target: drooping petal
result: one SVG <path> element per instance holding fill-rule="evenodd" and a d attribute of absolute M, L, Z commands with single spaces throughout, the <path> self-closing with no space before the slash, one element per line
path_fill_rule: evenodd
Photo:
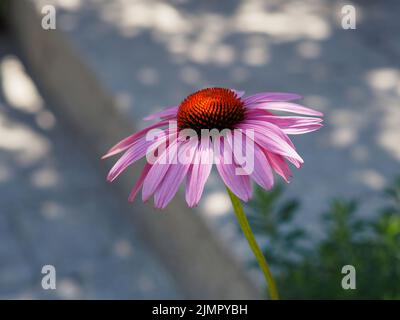
<path fill-rule="evenodd" d="M 293 126 L 300 125 L 313 124 L 320 123 L 324 120 L 320 118 L 311 117 L 295 116 L 280 116 L 274 115 L 258 114 L 250 113 L 248 117 L 245 119 L 254 120 L 262 120 L 270 122 L 280 127 L 281 128 L 289 128 Z"/>
<path fill-rule="evenodd" d="M 257 114 L 249 114 L 247 120 L 267 121 L 279 127 L 284 133 L 289 134 L 301 134 L 311 132 L 316 130 L 324 126 L 320 123 L 324 120 L 320 118 L 308 117 L 302 117 L 296 116 L 298 117 L 284 116 L 267 115 Z"/>
<path fill-rule="evenodd" d="M 154 197 L 154 203 L 155 207 L 161 209 L 165 208 L 172 199 L 178 190 L 180 185 L 187 173 L 191 164 L 198 142 L 196 138 L 187 142 L 183 142 L 178 145 L 178 163 L 170 165 L 167 172 L 155 192 Z M 182 154 L 187 154 L 188 151 L 190 155 L 185 157 L 185 162 L 183 163 L 179 160 Z"/>
<path fill-rule="evenodd" d="M 156 139 L 156 141 L 152 140 L 147 141 L 145 137 L 142 137 L 135 141 L 119 160 L 116 162 L 109 172 L 107 179 L 110 183 L 114 180 L 129 166 L 138 160 L 142 158 L 150 151 L 154 150 L 168 139 L 172 134 L 168 135 L 164 130 L 164 134 Z"/>
<path fill-rule="evenodd" d="M 149 115 L 142 119 L 146 121 L 155 119 L 160 118 L 167 118 L 176 117 L 179 106 L 171 106 L 173 107 L 169 107 L 163 110 Z"/>
<path fill-rule="evenodd" d="M 270 110 L 284 111 L 294 113 L 307 115 L 314 116 L 322 116 L 324 115 L 320 112 L 315 110 L 298 104 L 287 102 L 263 102 L 259 103 L 254 103 L 246 105 L 246 107 L 259 109 Z"/>
<path fill-rule="evenodd" d="M 268 159 L 270 164 L 274 171 L 278 174 L 288 183 L 292 175 L 292 173 L 290 169 L 283 156 L 264 150 L 264 152 Z"/>
<path fill-rule="evenodd" d="M 269 154 L 275 154 L 276 157 L 272 156 L 269 158 L 271 165 L 278 174 L 283 175 L 286 180 L 291 176 L 291 171 L 284 160 L 285 158 L 293 164 L 296 168 L 300 168 L 305 161 L 299 156 L 295 150 L 295 146 L 285 132 L 277 126 L 264 120 L 265 117 L 274 118 L 275 116 L 271 117 L 267 116 L 260 116 L 263 120 L 247 119 L 241 123 L 238 127 L 247 130 L 253 130 L 254 134 L 254 140 Z M 278 168 L 278 163 L 282 167 Z M 312 120 L 316 118 L 308 118 Z M 267 141 L 271 139 L 273 141 Z M 275 165 L 273 167 L 273 161 Z"/>
<path fill-rule="evenodd" d="M 301 160 L 301 161 L 295 158 L 286 156 L 284 158 L 286 159 L 294 165 L 297 169 L 301 168 L 304 162 L 304 160 Z"/>
<path fill-rule="evenodd" d="M 178 143 L 178 139 L 173 139 L 163 153 L 159 155 L 159 156 L 152 166 L 147 175 L 145 179 L 143 184 L 142 195 L 142 200 L 146 202 L 155 191 L 164 177 L 170 166 L 174 160 L 177 155 Z"/>
<path fill-rule="evenodd" d="M 264 188 L 264 189 L 269 190 L 272 188 L 274 182 L 273 177 L 272 170 L 268 160 L 266 156 L 260 147 L 255 143 L 254 154 L 254 170 L 251 176 L 257 184 Z"/>
<path fill-rule="evenodd" d="M 268 160 L 262 148 L 251 139 L 241 130 L 235 130 L 233 137 L 235 139 L 231 139 L 229 135 L 227 141 L 233 151 L 234 158 L 237 164 L 243 168 L 243 172 L 248 173 L 253 180 L 262 187 L 267 190 L 271 189 L 273 185 L 273 174 Z"/>
<path fill-rule="evenodd" d="M 245 119 L 253 119 L 264 116 L 275 116 L 273 113 L 263 109 L 251 108 L 246 108 L 245 115 Z"/>
<path fill-rule="evenodd" d="M 264 122 L 258 122 L 253 120 L 251 121 L 246 121 L 237 126 L 242 129 L 251 139 L 250 132 L 254 133 L 253 140 L 263 148 L 275 153 L 288 157 L 295 159 L 299 162 L 304 163 L 303 159 L 298 154 L 295 150 L 293 146 L 289 143 L 290 139 L 276 126 L 270 123 Z"/>
<path fill-rule="evenodd" d="M 240 126 L 244 125 L 248 127 L 252 127 L 252 126 L 258 130 L 262 128 L 262 130 L 273 131 L 274 131 L 276 135 L 280 136 L 283 139 L 295 150 L 295 146 L 291 140 L 285 132 L 280 128 L 274 124 L 270 122 L 264 121 L 266 120 L 252 119 L 247 119 L 243 121 L 242 121 L 240 125 L 238 126 Z"/>
<path fill-rule="evenodd" d="M 134 142 L 142 137 L 148 132 L 153 129 L 169 124 L 169 120 L 165 120 L 161 121 L 151 125 L 124 139 L 111 148 L 101 159 L 105 159 L 112 156 L 117 154 L 129 148 Z"/>
<path fill-rule="evenodd" d="M 293 93 L 275 92 L 263 92 L 265 93 L 260 93 L 246 97 L 244 100 L 244 102 L 246 106 L 249 104 L 261 102 L 278 101 L 286 101 L 302 99 L 302 96 Z"/>
<path fill-rule="evenodd" d="M 148 163 L 147 162 L 142 170 L 142 171 L 140 176 L 132 190 L 130 194 L 129 195 L 128 200 L 129 202 L 133 202 L 136 196 L 143 184 L 144 180 L 152 165 Z"/>
<path fill-rule="evenodd" d="M 232 151 L 228 143 L 224 143 L 224 139 L 220 136 L 219 142 L 220 146 L 215 146 L 214 150 L 216 158 L 215 160 L 217 169 L 222 179 L 227 187 L 237 196 L 244 201 L 248 201 L 251 196 L 252 192 L 251 186 L 250 179 L 248 175 L 238 175 L 237 172 L 242 169 L 235 164 L 233 157 L 229 159 L 224 158 L 224 153 L 232 155 Z M 216 139 L 215 143 L 218 143 Z"/>
<path fill-rule="evenodd" d="M 202 137 L 200 143 L 194 156 L 194 160 L 192 165 L 190 166 L 187 178 L 186 187 L 186 193 L 185 195 L 188 206 L 192 207 L 196 206 L 199 202 L 204 189 L 205 184 L 210 174 L 212 168 L 213 158 L 213 149 L 209 137 Z"/>
<path fill-rule="evenodd" d="M 319 123 L 319 124 L 300 125 L 291 127 L 292 128 L 284 128 L 281 130 L 287 134 L 293 135 L 309 133 L 317 130 L 321 128 L 323 125 Z"/>

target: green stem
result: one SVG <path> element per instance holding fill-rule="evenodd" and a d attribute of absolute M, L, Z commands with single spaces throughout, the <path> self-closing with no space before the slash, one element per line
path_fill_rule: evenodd
<path fill-rule="evenodd" d="M 272 300 L 278 300 L 279 297 L 276 285 L 271 272 L 269 268 L 268 264 L 261 250 L 256 241 L 253 233 L 249 224 L 241 203 L 239 199 L 228 187 L 227 191 L 231 200 L 234 210 L 240 226 L 247 240 L 250 247 L 254 254 L 267 282 L 269 293 Z"/>

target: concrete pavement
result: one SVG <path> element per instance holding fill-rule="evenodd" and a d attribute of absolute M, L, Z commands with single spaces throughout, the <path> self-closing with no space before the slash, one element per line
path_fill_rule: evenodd
<path fill-rule="evenodd" d="M 70 128 L 64 126 L 62 120 L 54 115 L 52 107 L 43 100 L 8 39 L 1 35 L 0 44 L 0 196 L 0 298 L 35 299 L 41 298 L 58 299 L 80 298 L 87 299 L 171 299 L 183 296 L 157 256 L 140 240 L 131 220 L 132 211 L 125 208 L 126 203 L 119 200 L 100 176 Z M 45 290 L 41 287 L 42 267 L 49 264 L 56 268 L 57 290 Z"/>

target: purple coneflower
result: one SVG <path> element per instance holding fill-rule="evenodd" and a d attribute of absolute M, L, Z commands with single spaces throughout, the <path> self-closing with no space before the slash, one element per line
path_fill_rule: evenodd
<path fill-rule="evenodd" d="M 144 202 L 154 195 L 154 204 L 156 208 L 165 208 L 172 199 L 186 176 L 186 202 L 191 207 L 196 206 L 199 202 L 214 161 L 218 172 L 226 186 L 240 224 L 263 271 L 269 285 L 272 299 L 278 297 L 274 282 L 264 259 L 255 241 L 239 200 L 248 201 L 252 194 L 251 179 L 268 191 L 273 185 L 273 170 L 288 182 L 291 176 L 291 171 L 287 162 L 291 163 L 298 168 L 304 163 L 288 135 L 305 133 L 317 130 L 322 126 L 322 113 L 290 101 L 300 99 L 300 95 L 289 93 L 267 92 L 244 97 L 244 92 L 223 88 L 206 88 L 189 95 L 178 105 L 146 117 L 145 120 L 161 119 L 155 123 L 126 138 L 111 148 L 103 159 L 125 151 L 124 155 L 118 160 L 109 172 L 107 179 L 112 181 L 131 164 L 153 152 L 164 143 L 164 148 L 158 150 L 156 161 L 146 163 L 129 197 L 132 202 L 141 188 Z M 236 130 L 242 133 L 241 141 L 252 141 L 253 164 L 250 171 L 243 170 L 238 175 L 238 171 L 243 165 L 240 161 L 235 147 L 232 132 Z M 214 138 L 201 134 L 206 130 L 228 131 L 225 135 Z M 198 139 L 181 139 L 178 134 L 184 130 L 192 130 Z M 152 129 L 163 129 L 161 138 L 154 140 L 146 137 Z M 166 160 L 184 153 L 189 155 L 184 163 Z M 302 115 L 304 116 L 288 116 L 276 115 L 272 111 L 283 111 Z M 227 161 L 226 154 L 234 155 Z"/>

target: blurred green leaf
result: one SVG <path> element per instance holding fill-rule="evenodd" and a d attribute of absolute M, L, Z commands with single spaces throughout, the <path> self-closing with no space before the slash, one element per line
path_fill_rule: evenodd
<path fill-rule="evenodd" d="M 400 299 L 400 178 L 397 178 L 392 186 L 385 191 L 384 195 L 388 203 L 370 219 L 362 218 L 357 214 L 358 204 L 355 200 L 336 199 L 332 200 L 326 212 L 322 214 L 323 231 L 325 235 L 324 239 L 311 247 L 304 247 L 303 242 L 308 239 L 304 230 L 295 225 L 293 219 L 300 205 L 299 201 L 295 199 L 283 199 L 283 187 L 279 186 L 269 193 L 257 188 L 255 194 L 255 198 L 249 205 L 249 216 L 252 226 L 259 237 L 266 239 L 266 244 L 262 250 L 276 272 L 276 279 L 283 298 L 300 299 Z M 342 277 L 341 270 L 344 265 L 352 265 L 356 268 L 357 290 L 344 290 L 341 286 Z"/>

